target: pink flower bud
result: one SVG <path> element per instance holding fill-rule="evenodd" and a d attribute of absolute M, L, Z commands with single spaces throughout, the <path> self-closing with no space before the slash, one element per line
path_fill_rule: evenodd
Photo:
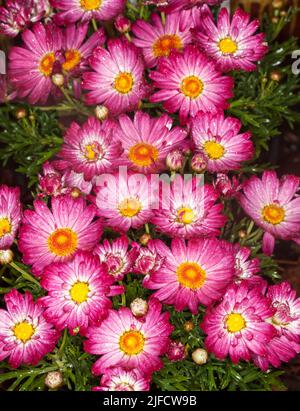
<path fill-rule="evenodd" d="M 184 156 L 180 150 L 173 150 L 167 155 L 166 162 L 167 167 L 172 171 L 178 171 L 182 169 L 184 162 Z"/>
<path fill-rule="evenodd" d="M 161 266 L 163 262 L 163 259 L 154 251 L 149 250 L 148 248 L 142 248 L 141 246 L 138 250 L 138 256 L 135 262 L 134 266 L 133 271 L 144 275 L 149 275 L 158 270 Z"/>
<path fill-rule="evenodd" d="M 56 195 L 60 194 L 63 188 L 62 176 L 61 176 L 59 172 L 54 169 L 52 165 L 48 162 L 46 162 L 43 166 L 43 175 L 39 175 L 39 187 L 42 192 L 46 195 Z"/>
<path fill-rule="evenodd" d="M 136 298 L 135 301 L 134 299 L 130 305 L 131 310 L 134 316 L 139 317 L 141 317 L 147 314 L 148 310 L 148 305 L 147 301 L 140 298 Z"/>
<path fill-rule="evenodd" d="M 207 167 L 207 160 L 204 154 L 202 153 L 197 153 L 192 157 L 191 164 L 191 169 L 197 173 L 204 173 Z"/>
<path fill-rule="evenodd" d="M 173 362 L 180 361 L 184 360 L 186 357 L 186 347 L 180 342 L 175 341 L 171 341 L 168 348 L 166 355 L 169 360 Z"/>
<path fill-rule="evenodd" d="M 116 30 L 121 33 L 126 33 L 130 31 L 131 27 L 131 22 L 128 18 L 123 15 L 118 15 L 115 20 L 114 23 Z"/>
<path fill-rule="evenodd" d="M 238 191 L 242 190 L 242 186 L 239 181 L 235 176 L 234 176 L 231 181 L 227 174 L 221 173 L 217 173 L 217 178 L 215 183 L 215 187 L 219 194 L 223 196 L 228 198 L 237 196 Z"/>

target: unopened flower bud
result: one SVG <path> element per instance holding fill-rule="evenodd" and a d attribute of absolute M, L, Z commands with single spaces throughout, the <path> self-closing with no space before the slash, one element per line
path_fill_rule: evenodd
<path fill-rule="evenodd" d="M 194 325 L 192 321 L 186 321 L 184 324 L 184 330 L 187 332 L 189 332 L 193 330 L 194 329 Z"/>
<path fill-rule="evenodd" d="M 114 23 L 116 30 L 121 33 L 126 33 L 130 31 L 131 27 L 131 22 L 128 18 L 123 15 L 118 15 L 115 20 Z"/>
<path fill-rule="evenodd" d="M 135 298 L 130 305 L 131 310 L 134 316 L 139 317 L 146 315 L 148 311 L 148 305 L 147 301 L 140 298 Z"/>
<path fill-rule="evenodd" d="M 45 384 L 48 388 L 52 389 L 56 389 L 60 388 L 63 384 L 63 377 L 61 372 L 57 371 L 51 371 L 53 372 L 48 372 L 45 378 Z"/>
<path fill-rule="evenodd" d="M 57 73 L 52 76 L 52 83 L 57 86 L 60 87 L 62 87 L 63 86 L 65 82 L 65 78 L 64 78 L 63 74 Z"/>
<path fill-rule="evenodd" d="M 108 108 L 106 106 L 102 105 L 97 105 L 95 109 L 95 114 L 97 118 L 101 121 L 103 121 L 108 118 L 109 112 Z"/>
<path fill-rule="evenodd" d="M 207 160 L 204 154 L 202 153 L 197 153 L 192 157 L 191 164 L 191 169 L 197 173 L 204 173 L 207 167 Z"/>
<path fill-rule="evenodd" d="M 271 80 L 275 81 L 273 82 L 278 82 L 282 79 L 282 75 L 280 71 L 276 70 L 275 70 L 271 72 L 270 76 Z"/>
<path fill-rule="evenodd" d="M 5 265 L 11 263 L 13 260 L 14 255 L 12 251 L 10 250 L 0 250 L 0 265 Z"/>
<path fill-rule="evenodd" d="M 180 150 L 173 150 L 167 155 L 166 162 L 167 167 L 172 171 L 178 171 L 182 169 L 184 162 L 184 156 Z"/>
<path fill-rule="evenodd" d="M 283 6 L 284 5 L 282 0 L 273 0 L 272 5 L 273 7 L 279 9 L 277 8 L 282 8 Z"/>
<path fill-rule="evenodd" d="M 206 350 L 205 349 L 197 348 L 192 354 L 192 358 L 195 363 L 199 365 L 202 365 L 206 363 L 208 358 L 208 354 Z"/>
<path fill-rule="evenodd" d="M 242 230 L 241 229 L 238 233 L 240 239 L 244 239 L 247 235 L 246 231 Z"/>
<path fill-rule="evenodd" d="M 15 112 L 15 117 L 19 120 L 25 118 L 27 115 L 27 110 L 24 108 L 18 108 Z"/>
<path fill-rule="evenodd" d="M 169 360 L 173 362 L 180 361 L 184 360 L 186 357 L 186 347 L 180 342 L 175 341 L 171 341 L 167 350 L 166 355 Z"/>
<path fill-rule="evenodd" d="M 139 240 L 142 245 L 146 246 L 151 239 L 151 238 L 150 234 L 143 234 L 140 238 Z"/>

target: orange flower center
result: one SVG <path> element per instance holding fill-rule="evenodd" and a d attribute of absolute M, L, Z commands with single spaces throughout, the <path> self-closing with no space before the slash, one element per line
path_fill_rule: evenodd
<path fill-rule="evenodd" d="M 200 266 L 200 265 L 194 262 L 184 262 L 179 265 L 177 269 L 177 277 L 180 284 L 185 287 L 188 288 L 195 290 L 201 288 L 205 282 L 206 278 L 206 273 Z"/>
<path fill-rule="evenodd" d="M 48 239 L 48 246 L 50 251 L 54 254 L 58 256 L 69 256 L 73 254 L 76 250 L 78 242 L 77 234 L 72 230 L 68 228 L 60 228 L 53 232 Z"/>
<path fill-rule="evenodd" d="M 89 292 L 90 291 L 88 283 L 84 282 L 76 282 L 72 287 L 70 291 L 70 295 L 72 299 L 72 300 L 78 304 L 80 304 L 86 301 L 87 301 Z"/>
<path fill-rule="evenodd" d="M 275 204 L 270 204 L 272 205 L 265 206 L 262 211 L 262 215 L 265 221 L 273 225 L 275 225 L 279 224 L 283 222 L 285 218 L 285 212 L 283 208 Z"/>
<path fill-rule="evenodd" d="M 237 313 L 232 313 L 227 316 L 226 323 L 227 330 L 232 333 L 235 333 L 240 331 L 246 327 L 246 322 L 244 318 L 241 314 Z"/>
<path fill-rule="evenodd" d="M 195 214 L 191 208 L 187 207 L 181 207 L 177 212 L 177 217 L 179 222 L 185 224 L 189 224 L 193 222 L 195 218 Z"/>
<path fill-rule="evenodd" d="M 100 8 L 102 1 L 103 0 L 80 0 L 81 7 L 85 10 L 88 11 L 96 10 Z"/>
<path fill-rule="evenodd" d="M 1 238 L 5 235 L 10 233 L 11 231 L 11 226 L 10 221 L 6 218 L 0 218 L 0 238 Z"/>
<path fill-rule="evenodd" d="M 158 157 L 159 153 L 156 147 L 146 143 L 139 143 L 130 148 L 129 153 L 129 158 L 131 162 L 139 166 L 149 166 L 154 162 L 155 162 Z"/>
<path fill-rule="evenodd" d="M 207 141 L 204 145 L 204 149 L 208 157 L 213 160 L 217 160 L 223 157 L 225 151 L 224 147 L 220 144 L 214 141 Z"/>
<path fill-rule="evenodd" d="M 127 331 L 120 337 L 119 344 L 120 348 L 125 354 L 130 355 L 136 355 L 143 351 L 145 340 L 144 335 L 139 331 Z"/>
<path fill-rule="evenodd" d="M 132 89 L 134 82 L 133 77 L 131 73 L 123 72 L 121 73 L 119 73 L 117 77 L 115 79 L 114 86 L 117 91 L 122 94 L 128 94 Z"/>
<path fill-rule="evenodd" d="M 185 96 L 191 98 L 191 99 L 195 99 L 200 96 L 203 91 L 204 87 L 203 82 L 197 77 L 192 75 L 183 79 L 180 90 Z"/>
<path fill-rule="evenodd" d="M 80 63 L 81 59 L 81 55 L 79 51 L 77 50 L 67 50 L 65 53 L 65 61 L 62 65 L 63 69 L 66 71 L 70 71 L 72 70 Z"/>
<path fill-rule="evenodd" d="M 24 343 L 25 343 L 30 340 L 33 335 L 35 331 L 34 327 L 30 324 L 27 322 L 25 321 L 15 325 L 14 330 L 14 334 L 16 338 Z"/>
<path fill-rule="evenodd" d="M 223 38 L 219 43 L 219 47 L 220 51 L 224 54 L 233 54 L 238 50 L 238 46 L 237 43 L 230 38 Z"/>
<path fill-rule="evenodd" d="M 119 208 L 120 213 L 125 217 L 133 217 L 138 214 L 141 210 L 142 209 L 142 205 L 140 201 L 138 199 L 134 198 L 126 198 L 120 203 L 118 208 Z"/>
<path fill-rule="evenodd" d="M 49 77 L 52 73 L 53 67 L 56 59 L 54 53 L 52 52 L 47 54 L 41 59 L 39 66 L 39 69 L 42 74 L 47 77 Z"/>
<path fill-rule="evenodd" d="M 165 35 L 160 37 L 155 41 L 155 42 L 153 46 L 153 52 L 155 57 L 163 57 L 163 56 L 167 57 L 169 56 L 171 51 L 175 49 L 179 50 L 183 48 L 183 45 L 181 39 L 178 35 Z"/>

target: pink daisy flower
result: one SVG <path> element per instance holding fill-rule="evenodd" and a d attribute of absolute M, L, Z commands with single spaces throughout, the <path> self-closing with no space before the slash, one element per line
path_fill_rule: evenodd
<path fill-rule="evenodd" d="M 93 222 L 96 213 L 96 209 L 94 205 L 86 205 L 86 201 L 81 198 L 75 199 L 68 195 L 66 196 L 52 197 L 51 202 L 51 211 L 41 199 L 34 202 L 34 210 L 25 210 L 20 233 L 19 248 L 23 255 L 23 259 L 26 264 L 32 265 L 32 272 L 38 276 L 42 274 L 45 267 L 50 264 L 60 262 L 70 261 L 78 250 L 92 250 L 101 236 L 102 232 L 102 222 L 99 220 Z"/>
<path fill-rule="evenodd" d="M 251 132 L 239 133 L 243 124 L 237 119 L 232 117 L 225 117 L 223 113 L 212 114 L 210 113 L 200 113 L 192 120 L 192 138 L 195 144 L 196 151 L 199 151 L 205 155 L 207 159 L 207 170 L 210 172 L 226 172 L 230 170 L 235 170 L 240 169 L 242 163 L 252 159 L 254 155 L 254 146 L 251 140 Z"/>
<path fill-rule="evenodd" d="M 107 369 L 105 373 L 102 377 L 100 382 L 101 386 L 91 388 L 94 391 L 150 391 L 150 383 L 149 379 L 143 376 L 138 369 L 126 369 L 119 367 L 115 367 L 110 369 Z"/>
<path fill-rule="evenodd" d="M 60 151 L 57 155 L 61 160 L 54 162 L 55 167 L 60 170 L 71 168 L 77 173 L 83 173 L 86 179 L 90 180 L 94 177 L 111 170 L 117 167 L 119 158 L 122 152 L 122 148 L 120 142 L 115 138 L 113 133 L 116 127 L 115 121 L 107 120 L 102 123 L 94 117 L 91 117 L 81 126 L 74 122 L 71 124 L 64 137 L 64 143 Z"/>
<path fill-rule="evenodd" d="M 27 292 L 23 295 L 14 289 L 4 296 L 7 309 L 0 309 L 0 362 L 9 356 L 9 363 L 13 368 L 17 368 L 22 364 L 35 365 L 48 353 L 54 350 L 59 334 L 53 327 L 52 324 L 48 323 L 44 317 L 44 311 L 42 307 L 39 303 L 34 303 L 32 295 Z"/>
<path fill-rule="evenodd" d="M 161 58 L 157 66 L 157 70 L 150 73 L 150 76 L 153 81 L 156 88 L 161 89 L 150 97 L 150 101 L 156 103 L 163 102 L 163 107 L 167 112 L 174 113 L 179 111 L 179 116 L 182 123 L 186 122 L 189 116 L 193 117 L 200 111 L 214 113 L 228 107 L 228 99 L 232 97 L 233 79 L 227 76 L 222 76 L 220 72 L 216 70 L 215 64 L 211 61 L 194 46 L 187 46 L 182 53 L 173 50 L 168 58 Z"/>
<path fill-rule="evenodd" d="M 56 15 L 55 18 L 58 24 L 67 24 L 74 23 L 78 21 L 87 22 L 93 19 L 100 21 L 104 21 L 111 20 L 115 17 L 122 12 L 125 6 L 125 0 L 50 0 L 52 6 L 62 11 Z"/>
<path fill-rule="evenodd" d="M 41 23 L 37 23 L 33 26 L 32 31 L 28 29 L 23 32 L 22 37 L 24 43 L 24 47 L 19 47 L 15 46 L 10 49 L 9 57 L 8 74 L 13 86 L 15 87 L 18 93 L 18 97 L 22 99 L 27 98 L 30 104 L 41 103 L 46 103 L 49 96 L 56 88 L 53 84 L 51 78 L 57 58 L 62 46 L 62 34 L 60 29 L 52 24 L 44 25 Z"/>
<path fill-rule="evenodd" d="M 107 266 L 109 275 L 110 275 L 116 280 L 122 280 L 125 274 L 129 273 L 132 268 L 136 255 L 135 250 L 128 250 L 129 246 L 129 240 L 125 235 L 114 240 L 110 243 L 108 240 L 104 240 L 102 244 L 96 246 L 94 250 L 94 254 L 98 256 L 101 263 L 105 263 Z"/>
<path fill-rule="evenodd" d="M 223 1 L 221 0 L 154 0 L 149 2 L 150 3 L 155 4 L 159 7 L 164 11 L 168 13 L 172 13 L 179 10 L 191 8 L 195 6 L 201 6 L 205 4 L 211 6 L 217 5 L 221 3 Z"/>
<path fill-rule="evenodd" d="M 50 6 L 48 0 L 6 0 L 6 7 L 0 7 L 0 33 L 10 37 L 15 37 L 22 31 L 33 23 L 37 22 L 43 19 L 50 11 Z"/>
<path fill-rule="evenodd" d="M 134 110 L 137 106 L 140 100 L 146 97 L 148 88 L 143 77 L 144 73 L 144 63 L 135 46 L 124 39 L 110 39 L 107 44 L 108 50 L 101 47 L 95 49 L 93 55 L 89 60 L 92 71 L 83 74 L 83 88 L 90 91 L 86 95 L 86 101 L 88 105 L 99 104 L 104 104 L 114 116 L 124 112 Z"/>
<path fill-rule="evenodd" d="M 199 305 L 201 304 L 208 305 L 222 296 L 225 288 L 233 278 L 234 272 L 234 259 L 232 254 L 228 254 L 222 247 L 220 242 L 216 239 L 192 239 L 186 244 L 184 240 L 178 239 L 173 239 L 171 245 L 171 249 L 160 240 L 153 240 L 153 243 L 158 253 L 165 258 L 163 267 L 158 271 L 151 274 L 150 278 L 145 278 L 143 284 L 146 288 L 158 290 L 154 295 L 157 299 L 165 303 L 173 305 L 177 311 L 181 311 L 188 307 L 193 314 L 197 314 Z"/>
<path fill-rule="evenodd" d="M 102 46 L 104 43 L 106 38 L 105 33 L 103 28 L 101 28 L 86 40 L 88 29 L 88 23 L 82 24 L 77 27 L 74 24 L 68 25 L 64 32 L 63 40 L 63 47 L 64 53 L 63 57 L 62 68 L 67 74 L 78 75 L 89 68 L 88 59 L 92 54 L 93 51 L 96 46 Z"/>
<path fill-rule="evenodd" d="M 274 249 L 275 243 L 275 238 L 282 239 L 290 239 L 299 236 L 300 228 L 300 198 L 294 198 L 299 188 L 300 177 L 290 175 L 286 175 L 279 180 L 275 171 L 265 171 L 260 179 L 254 175 L 244 184 L 243 193 L 239 195 L 239 201 L 245 212 L 253 219 L 255 223 L 265 231 L 263 242 L 263 249 L 264 253 L 271 255 Z"/>
<path fill-rule="evenodd" d="M 207 310 L 204 320 L 201 326 L 207 336 L 205 340 L 206 349 L 213 353 L 218 359 L 224 359 L 229 355 L 234 364 L 241 360 L 250 361 L 252 354 L 263 355 L 267 354 L 267 346 L 274 335 L 275 331 L 274 327 L 265 321 L 272 316 L 273 311 L 269 304 L 269 300 L 262 295 L 260 288 L 253 288 L 249 289 L 247 283 L 242 283 L 239 286 L 234 284 L 229 287 L 223 297 L 222 301 L 217 305 Z"/>
<path fill-rule="evenodd" d="M 218 22 L 215 26 L 213 14 L 208 12 L 203 16 L 201 31 L 195 31 L 195 37 L 199 44 L 208 56 L 212 57 L 216 62 L 218 68 L 223 71 L 236 70 L 241 69 L 247 71 L 251 71 L 256 69 L 256 62 L 262 59 L 268 50 L 268 46 L 265 42 L 265 37 L 263 33 L 255 34 L 260 25 L 259 20 L 254 20 L 250 22 L 250 15 L 241 9 L 236 10 L 230 23 L 230 16 L 229 12 L 226 8 L 222 8 L 218 16 Z"/>
<path fill-rule="evenodd" d="M 151 68 L 155 67 L 160 57 L 169 57 L 171 50 L 177 50 L 182 51 L 186 45 L 190 44 L 192 40 L 192 35 L 190 31 L 190 26 L 186 25 L 183 27 L 181 13 L 174 13 L 176 14 L 167 15 L 165 23 L 164 25 L 159 14 L 152 14 L 150 22 L 147 22 L 143 20 L 137 20 L 132 28 L 135 38 L 133 38 L 133 43 L 140 49 L 143 54 L 147 67 Z"/>
<path fill-rule="evenodd" d="M 175 148 L 181 146 L 187 135 L 187 131 L 179 127 L 172 128 L 173 120 L 167 115 L 163 115 L 158 118 L 151 118 L 149 114 L 139 111 L 135 113 L 133 122 L 127 115 L 119 115 L 119 127 L 115 132 L 114 137 L 121 141 L 124 150 L 123 163 L 132 170 L 144 173 L 153 173 L 165 170 L 167 169 L 166 162 L 166 158 L 169 152 Z"/>
<path fill-rule="evenodd" d="M 128 231 L 131 227 L 136 229 L 149 222 L 152 216 L 151 199 L 149 196 L 149 180 L 146 176 L 133 174 L 127 176 L 121 172 L 113 175 L 101 185 L 97 185 L 93 188 L 96 193 L 96 204 L 98 208 L 98 214 L 106 219 L 106 225 L 118 231 L 124 232 Z"/>
<path fill-rule="evenodd" d="M 21 219 L 22 209 L 20 201 L 20 192 L 19 188 L 11 188 L 3 184 L 0 188 L 0 250 L 9 248 L 13 243 L 17 233 L 20 223 Z"/>
<path fill-rule="evenodd" d="M 257 258 L 251 259 L 251 249 L 247 247 L 241 247 L 239 243 L 233 244 L 223 240 L 222 245 L 227 252 L 233 254 L 235 259 L 235 282 L 239 283 L 243 280 L 248 280 L 252 284 L 259 284 L 263 281 L 262 277 L 256 275 L 260 270 L 260 260 Z"/>
<path fill-rule="evenodd" d="M 268 371 L 270 363 L 274 367 L 279 368 L 283 362 L 288 362 L 300 353 L 300 346 L 297 342 L 289 340 L 288 338 L 283 335 L 272 338 L 267 345 L 267 353 L 264 355 L 253 355 L 253 360 L 256 366 L 262 369 L 262 371 Z"/>
<path fill-rule="evenodd" d="M 98 258 L 86 252 L 78 252 L 73 260 L 67 263 L 58 263 L 52 264 L 45 269 L 41 283 L 42 287 L 48 291 L 48 295 L 39 299 L 45 308 L 44 317 L 60 331 L 67 327 L 72 335 L 79 333 L 84 336 L 89 325 L 98 325 L 107 315 L 109 310 L 112 306 L 112 302 L 108 297 L 123 293 L 125 287 L 112 285 L 114 281 L 107 273 L 106 265 L 101 265 Z"/>
<path fill-rule="evenodd" d="M 156 225 L 156 229 L 172 237 L 180 237 L 185 238 L 215 236 L 220 235 L 220 228 L 223 227 L 227 220 L 226 216 L 222 214 L 223 204 L 217 203 L 218 195 L 211 185 L 206 184 L 201 187 L 194 177 L 186 182 L 181 175 L 176 175 L 175 179 L 171 182 L 168 193 L 162 195 L 159 209 L 154 210 L 154 215 L 150 222 Z M 162 191 L 166 188 L 163 184 Z"/>
<path fill-rule="evenodd" d="M 291 285 L 287 282 L 282 282 L 281 284 L 273 285 L 268 288 L 267 297 L 271 300 L 273 309 L 274 308 L 275 312 L 273 314 L 271 321 L 273 325 L 276 329 L 279 335 L 285 335 L 289 340 L 300 341 L 300 298 L 297 298 L 296 291 L 292 289 Z"/>
<path fill-rule="evenodd" d="M 134 316 L 129 308 L 121 308 L 119 311 L 111 310 L 108 316 L 99 327 L 89 327 L 87 334 L 88 339 L 84 343 L 85 351 L 91 354 L 101 355 L 92 368 L 92 372 L 96 375 L 106 373 L 107 369 L 116 366 L 130 368 L 137 368 L 147 378 L 155 371 L 159 370 L 163 365 L 159 357 L 165 353 L 168 347 L 169 341 L 169 336 L 173 330 L 173 326 L 169 322 L 169 313 L 161 313 L 161 304 L 155 299 L 149 300 L 149 309 L 142 322 Z"/>

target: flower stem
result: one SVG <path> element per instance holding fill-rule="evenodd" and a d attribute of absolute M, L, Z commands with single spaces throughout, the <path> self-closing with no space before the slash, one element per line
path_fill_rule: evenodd
<path fill-rule="evenodd" d="M 92 25 L 95 32 L 99 31 L 98 30 L 98 28 L 97 23 L 95 19 L 92 19 Z"/>
<path fill-rule="evenodd" d="M 15 263 L 13 262 L 12 262 L 8 264 L 10 265 L 10 266 L 20 273 L 21 273 L 22 277 L 27 280 L 41 287 L 39 282 L 37 280 L 24 270 Z"/>
<path fill-rule="evenodd" d="M 121 305 L 124 307 L 126 307 L 126 300 L 125 291 L 122 295 L 121 293 Z M 123 285 L 122 281 L 117 282 L 119 283 L 119 285 L 123 286 Z"/>
<path fill-rule="evenodd" d="M 146 222 L 145 227 L 146 234 L 150 234 L 150 230 L 148 222 L 147 224 Z"/>
<path fill-rule="evenodd" d="M 63 337 L 62 342 L 58 351 L 58 353 L 61 353 L 63 350 L 66 343 L 68 331 L 69 330 L 65 329 L 63 335 Z"/>

